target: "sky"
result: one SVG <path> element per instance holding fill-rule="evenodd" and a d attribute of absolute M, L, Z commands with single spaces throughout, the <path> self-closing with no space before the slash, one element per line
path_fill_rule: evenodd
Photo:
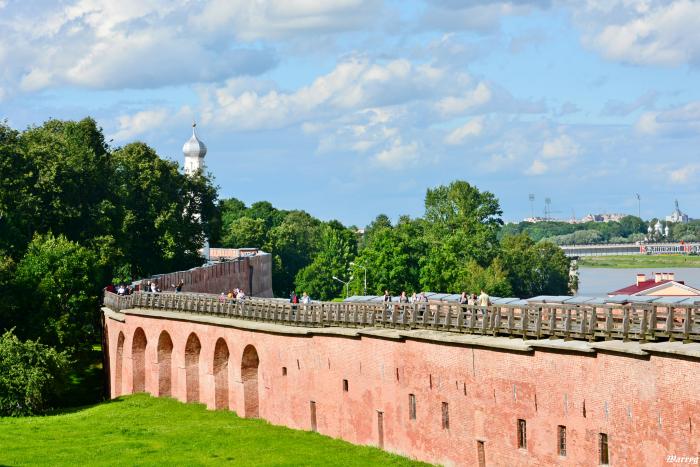
<path fill-rule="evenodd" d="M 603 212 L 638 213 L 647 218 L 671 214 L 675 199 L 691 217 L 700 217 L 700 1 L 606 0 L 422 0 L 224 0 L 202 1 L 84 0 L 42 1 L 0 0 L 0 118 L 18 130 L 52 119 L 96 118 L 113 148 L 140 140 L 155 148 L 161 156 L 183 163 L 182 144 L 190 137 L 192 120 L 196 120 L 198 134 L 208 147 L 206 162 L 223 198 L 236 197 L 249 204 L 263 199 L 282 209 L 302 209 L 323 219 L 364 226 L 382 212 L 394 219 L 403 214 L 421 216 L 426 189 L 460 179 L 497 195 L 507 222 L 543 214 L 545 198 L 551 199 L 552 216 L 563 218 Z"/>

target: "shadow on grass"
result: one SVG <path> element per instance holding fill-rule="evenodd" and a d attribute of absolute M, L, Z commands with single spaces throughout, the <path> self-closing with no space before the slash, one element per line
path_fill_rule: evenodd
<path fill-rule="evenodd" d="M 56 401 L 56 405 L 62 408 L 59 410 L 66 410 L 72 408 L 80 408 L 98 403 L 105 400 L 104 391 L 104 371 L 102 363 L 102 354 L 100 346 L 93 346 L 90 350 L 78 355 L 72 370 L 68 376 L 68 384 L 65 392 Z"/>
<path fill-rule="evenodd" d="M 116 399 L 107 400 L 90 404 L 75 406 L 65 407 L 61 407 L 48 411 L 40 416 L 56 416 L 76 413 L 95 407 L 124 402 L 124 401 L 121 397 Z"/>

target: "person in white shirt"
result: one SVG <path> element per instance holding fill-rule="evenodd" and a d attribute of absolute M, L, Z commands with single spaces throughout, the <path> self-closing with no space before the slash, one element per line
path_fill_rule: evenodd
<path fill-rule="evenodd" d="M 488 294 L 483 290 L 481 290 L 478 301 L 479 306 L 485 307 L 490 305 L 490 298 Z"/>
<path fill-rule="evenodd" d="M 305 292 L 304 291 L 302 296 L 301 303 L 304 304 L 310 304 L 311 302 L 310 296 Z"/>

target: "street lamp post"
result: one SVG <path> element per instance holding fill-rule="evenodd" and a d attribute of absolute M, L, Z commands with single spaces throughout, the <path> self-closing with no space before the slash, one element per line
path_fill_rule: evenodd
<path fill-rule="evenodd" d="M 364 294 L 366 297 L 367 293 L 367 268 L 361 265 L 357 264 L 356 264 L 353 262 L 348 263 L 352 266 L 356 266 L 362 268 L 364 271 Z"/>
<path fill-rule="evenodd" d="M 337 281 L 345 285 L 346 291 L 346 300 L 349 296 L 349 281 L 344 281 L 335 276 L 332 277 L 332 278 Z M 352 276 L 351 275 L 350 280 L 352 280 Z"/>

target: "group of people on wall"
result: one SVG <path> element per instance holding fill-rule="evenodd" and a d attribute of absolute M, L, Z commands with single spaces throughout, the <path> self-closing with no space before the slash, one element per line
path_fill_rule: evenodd
<path fill-rule="evenodd" d="M 489 306 L 491 303 L 489 295 L 482 289 L 477 297 L 476 293 L 469 294 L 466 292 L 462 292 L 459 299 L 459 303 L 462 305 L 479 306 Z M 398 303 L 427 303 L 428 299 L 424 292 L 421 292 L 417 294 L 414 292 L 410 298 L 407 295 L 403 290 L 398 298 Z M 388 290 L 385 290 L 383 302 L 392 302 L 392 296 Z"/>
<path fill-rule="evenodd" d="M 312 300 L 305 290 L 300 298 L 297 296 L 296 291 L 293 291 L 290 295 L 290 303 L 295 304 L 310 304 Z"/>

